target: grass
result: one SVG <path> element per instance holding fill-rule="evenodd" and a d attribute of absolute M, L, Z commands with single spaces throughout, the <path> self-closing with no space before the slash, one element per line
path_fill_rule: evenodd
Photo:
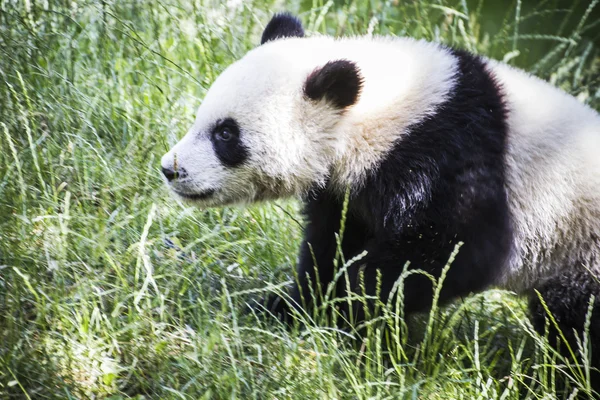
<path fill-rule="evenodd" d="M 393 305 L 384 309 L 378 322 L 369 325 L 365 340 L 354 340 L 308 315 L 299 315 L 308 325 L 305 331 L 291 331 L 243 312 L 246 302 L 290 281 L 301 232 L 296 201 L 284 201 L 241 209 L 195 210 L 172 200 L 163 186 L 158 169 L 160 156 L 186 131 L 204 94 L 219 72 L 258 43 L 261 30 L 273 11 L 282 9 L 282 2 L 267 0 L 215 2 L 211 1 L 1 1 L 0 6 L 0 398 L 123 398 L 202 399 L 222 398 L 315 399 L 329 398 L 530 399 L 568 398 L 574 391 L 589 392 L 586 370 L 559 356 L 531 329 L 522 300 L 513 294 L 492 290 L 406 321 Z M 300 15 L 309 31 L 338 35 L 367 34 L 406 35 L 439 41 L 510 62 L 553 82 L 592 106 L 600 109 L 600 27 L 597 1 L 494 2 L 474 1 L 311 1 L 286 2 L 286 9 Z M 557 375 L 571 376 L 565 392 L 557 391 Z"/>

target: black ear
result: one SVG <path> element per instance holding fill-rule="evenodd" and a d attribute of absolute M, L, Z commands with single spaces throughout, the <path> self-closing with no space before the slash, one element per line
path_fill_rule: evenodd
<path fill-rule="evenodd" d="M 322 67 L 315 70 L 308 76 L 304 86 L 304 93 L 309 99 L 317 101 L 323 99 L 329 102 L 335 107 L 340 109 L 348 107 L 356 103 L 359 97 L 363 82 L 363 79 L 355 63 L 347 60 L 337 60 L 329 62 Z"/>
<path fill-rule="evenodd" d="M 288 13 L 279 13 L 274 15 L 263 31 L 261 41 L 261 45 L 267 42 L 281 38 L 294 37 L 304 37 L 304 30 L 301 21 L 294 16 Z"/>

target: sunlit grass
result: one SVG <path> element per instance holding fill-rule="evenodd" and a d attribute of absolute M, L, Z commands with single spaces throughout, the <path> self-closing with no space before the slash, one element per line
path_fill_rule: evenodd
<path fill-rule="evenodd" d="M 403 319 L 396 304 L 386 308 L 361 341 L 354 331 L 334 329 L 315 313 L 297 315 L 306 329 L 288 331 L 247 311 L 246 303 L 290 280 L 302 229 L 296 201 L 283 201 L 241 209 L 199 211 L 175 202 L 163 187 L 158 170 L 160 156 L 186 131 L 209 85 L 224 68 L 259 42 L 261 30 L 274 10 L 283 10 L 282 2 L 259 1 L 197 2 L 152 0 L 89 2 L 0 2 L 0 398 L 280 398 L 316 399 L 329 398 L 532 399 L 562 397 L 586 390 L 585 378 L 573 363 L 560 358 L 530 326 L 522 301 L 513 294 L 492 290 L 426 314 Z M 597 109 L 600 105 L 600 64 L 597 44 L 600 36 L 596 2 L 541 2 L 537 5 L 516 1 L 509 5 L 466 1 L 286 2 L 286 9 L 300 15 L 309 31 L 341 35 L 367 34 L 408 35 L 458 46 L 523 67 L 561 87 Z M 572 376 L 566 391 L 556 394 L 556 376 Z"/>

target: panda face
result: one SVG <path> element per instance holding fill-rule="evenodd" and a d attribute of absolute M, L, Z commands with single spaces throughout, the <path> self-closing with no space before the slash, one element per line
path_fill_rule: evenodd
<path fill-rule="evenodd" d="M 357 66 L 346 60 L 330 61 L 328 57 L 311 55 L 310 45 L 305 43 L 308 39 L 295 38 L 267 43 L 255 49 L 225 70 L 212 85 L 198 111 L 196 121 L 183 139 L 162 158 L 162 168 L 170 189 L 180 197 L 203 207 L 241 204 L 302 194 L 314 187 L 324 185 L 343 140 L 339 132 L 343 125 L 345 110 L 357 101 L 362 83 Z"/>
<path fill-rule="evenodd" d="M 248 160 L 248 148 L 241 142 L 240 128 L 236 120 L 230 117 L 216 119 L 211 123 L 198 128 L 196 123 L 184 138 L 167 154 L 162 158 L 163 172 L 173 192 L 183 199 L 199 202 L 209 202 L 214 201 L 227 202 L 227 198 L 233 199 L 232 193 L 228 195 L 223 189 L 226 182 L 236 176 L 240 176 L 244 171 L 243 164 Z M 237 174 L 227 173 L 230 169 L 235 169 Z"/>
<path fill-rule="evenodd" d="M 239 204 L 305 194 L 312 189 L 326 186 L 342 196 L 348 185 L 360 186 L 368 172 L 377 166 L 409 127 L 419 123 L 444 102 L 454 85 L 457 68 L 455 57 L 438 46 L 410 40 L 359 38 L 339 39 L 323 36 L 304 38 L 300 22 L 291 16 L 281 15 L 273 18 L 264 31 L 261 44 L 225 70 L 214 82 L 199 108 L 195 122 L 183 139 L 162 158 L 162 168 L 170 188 L 181 197 L 203 207 Z"/>
<path fill-rule="evenodd" d="M 202 206 L 216 206 L 234 203 L 247 203 L 292 194 L 300 183 L 289 172 L 302 156 L 301 146 L 296 142 L 302 128 L 295 102 L 303 100 L 291 90 L 282 95 L 281 77 L 267 76 L 270 71 L 262 71 L 254 66 L 255 60 L 248 63 L 244 60 L 224 72 L 213 85 L 199 109 L 195 122 L 184 138 L 163 157 L 162 166 L 171 189 L 183 199 L 190 200 Z"/>

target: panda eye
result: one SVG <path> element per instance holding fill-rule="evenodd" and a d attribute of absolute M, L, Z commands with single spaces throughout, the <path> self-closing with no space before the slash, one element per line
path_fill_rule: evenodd
<path fill-rule="evenodd" d="M 228 127 L 223 127 L 216 131 L 215 133 L 215 137 L 220 141 L 226 142 L 230 141 L 233 137 L 233 133 L 231 131 Z"/>

